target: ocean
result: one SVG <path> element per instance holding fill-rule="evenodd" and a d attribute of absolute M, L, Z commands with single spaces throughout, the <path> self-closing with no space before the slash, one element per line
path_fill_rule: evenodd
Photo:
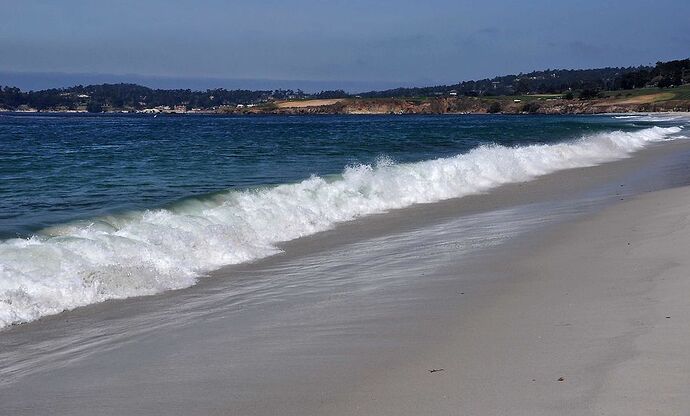
<path fill-rule="evenodd" d="M 525 182 L 561 170 L 592 166 L 621 159 L 655 143 L 685 138 L 687 120 L 672 116 L 495 116 L 183 116 L 2 114 L 0 118 L 0 327 L 31 321 L 66 310 L 103 301 L 148 295 L 189 287 L 220 267 L 256 261 L 281 252 L 280 244 L 332 229 L 343 223 L 412 206 L 487 193 L 503 185 Z M 486 219 L 486 225 L 472 231 L 474 239 L 491 240 L 496 234 Z"/>

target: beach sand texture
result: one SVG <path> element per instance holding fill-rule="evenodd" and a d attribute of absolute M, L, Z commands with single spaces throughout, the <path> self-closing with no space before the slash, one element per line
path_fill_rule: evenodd
<path fill-rule="evenodd" d="M 460 316 L 449 340 L 432 348 L 415 363 L 378 377 L 359 387 L 356 394 L 327 414 L 371 414 L 438 415 L 458 414 L 525 415 L 685 415 L 690 407 L 690 306 L 687 296 L 690 291 L 690 261 L 687 255 L 690 239 L 690 187 L 648 194 L 616 205 L 590 218 L 554 228 L 526 248 L 516 249 L 513 260 L 493 265 L 495 272 L 516 277 L 507 286 L 468 316 Z M 430 363 L 444 371 L 424 374 Z"/>

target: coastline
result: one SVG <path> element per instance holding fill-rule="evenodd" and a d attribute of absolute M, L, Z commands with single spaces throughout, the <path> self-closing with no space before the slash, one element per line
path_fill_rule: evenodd
<path fill-rule="evenodd" d="M 640 128 L 634 124 L 622 130 L 594 132 L 572 141 L 553 141 L 548 133 L 542 135 L 545 142 L 520 146 L 477 146 L 465 152 L 456 148 L 451 156 L 399 164 L 379 159 L 374 164 L 349 166 L 332 178 L 319 176 L 281 185 L 235 191 L 229 190 L 198 198 L 189 198 L 163 209 L 144 209 L 101 218 L 95 217 L 44 229 L 35 239 L 6 239 L 0 247 L 6 266 L 5 302 L 0 303 L 0 326 L 35 320 L 43 316 L 106 300 L 153 294 L 195 285 L 202 276 L 225 265 L 251 262 L 281 252 L 277 244 L 333 228 L 337 224 L 418 204 L 425 204 L 476 194 L 483 194 L 508 183 L 520 184 L 555 171 L 596 165 L 628 157 L 648 146 L 682 137 L 682 126 Z M 442 124 L 463 123 L 459 118 L 445 120 L 435 116 L 426 120 Z M 486 136 L 489 140 L 505 132 L 495 126 Z M 524 117 L 522 121 L 533 127 L 543 120 Z M 631 124 L 631 119 L 608 122 L 614 127 Z M 159 123 L 148 120 L 148 128 L 155 129 Z M 506 123 L 508 118 L 498 118 L 495 122 Z M 74 182 L 71 189 L 78 190 L 80 185 Z M 44 262 L 44 251 L 51 253 Z"/>
<path fill-rule="evenodd" d="M 505 97 L 485 98 L 469 97 L 415 98 L 343 99 L 333 104 L 305 106 L 296 101 L 294 106 L 260 106 L 249 109 L 226 108 L 217 110 L 221 113 L 236 114 L 285 114 L 289 115 L 310 114 L 347 114 L 360 115 L 393 114 L 399 115 L 412 114 L 469 114 L 473 115 L 484 114 L 500 114 L 505 115 L 520 114 L 568 115 L 591 114 L 645 113 L 690 113 L 690 100 L 655 100 L 652 95 L 648 100 L 637 101 L 615 98 L 609 98 L 586 100 L 570 100 L 559 98 L 547 98 L 536 96 L 523 96 L 519 98 Z M 494 104 L 499 104 L 497 110 L 491 110 Z"/>
<path fill-rule="evenodd" d="M 192 414 L 446 414 L 463 409 L 480 413 L 541 414 L 591 412 L 595 395 L 602 409 L 614 393 L 593 395 L 611 376 L 610 389 L 616 388 L 615 371 L 638 371 L 637 360 L 625 361 L 632 369 L 617 364 L 634 355 L 630 347 L 638 325 L 621 317 L 623 307 L 642 302 L 646 329 L 656 329 L 652 307 L 660 302 L 638 297 L 654 272 L 667 269 L 668 260 L 606 261 L 623 238 L 638 248 L 661 243 L 646 238 L 658 229 L 657 238 L 668 231 L 667 223 L 682 224 L 687 187 L 652 193 L 627 201 L 631 195 L 687 184 L 688 143 L 681 141 L 654 146 L 628 159 L 592 167 L 558 172 L 527 183 L 509 185 L 488 194 L 419 206 L 342 225 L 336 229 L 286 244 L 286 253 L 251 264 L 225 268 L 195 287 L 146 298 L 136 298 L 90 306 L 9 329 L 0 339 L 0 406 L 12 414 Z M 553 209 L 538 204 L 554 202 L 568 212 L 570 199 L 604 201 L 606 209 L 584 208 L 589 217 L 558 223 L 464 257 L 456 255 L 465 227 L 446 235 L 439 233 L 456 219 L 481 227 L 509 220 L 515 206 L 553 216 Z M 595 267 L 621 268 L 610 280 L 571 278 Z M 651 215 L 660 220 L 649 220 L 649 233 L 635 233 L 639 218 Z M 376 255 L 391 244 L 398 257 Z M 347 269 L 329 259 L 352 258 Z M 671 313 L 682 325 L 683 308 Z M 368 273 L 377 273 L 379 281 L 369 282 Z M 369 255 L 367 262 L 357 262 L 358 255 Z M 620 317 L 608 324 L 601 316 Z M 598 238 L 603 228 L 611 238 Z M 679 240 L 674 246 L 679 250 L 687 245 Z M 482 218 L 486 210 L 500 214 Z"/>
<path fill-rule="evenodd" d="M 270 115 L 284 115 L 288 116 L 303 115 L 524 115 L 528 114 L 547 115 L 609 115 L 624 114 L 629 115 L 652 114 L 673 114 L 690 115 L 690 100 L 673 100 L 666 102 L 635 103 L 606 100 L 581 101 L 577 100 L 563 100 L 543 101 L 536 99 L 531 107 L 525 108 L 523 103 L 507 101 L 501 111 L 495 112 L 488 111 L 492 100 L 472 98 L 444 98 L 423 100 L 390 98 L 392 99 L 367 99 L 313 100 L 335 102 L 322 105 L 299 101 L 289 103 L 283 102 L 271 105 L 259 105 L 249 108 L 226 107 L 213 109 L 182 111 L 162 110 L 154 112 L 141 110 L 121 109 L 106 110 L 99 113 L 92 113 L 85 110 L 24 110 L 20 111 L 0 109 L 0 115 L 65 114 L 75 115 L 122 114 L 149 116 L 165 115 L 170 116 L 203 115 L 245 115 L 249 116 Z"/>

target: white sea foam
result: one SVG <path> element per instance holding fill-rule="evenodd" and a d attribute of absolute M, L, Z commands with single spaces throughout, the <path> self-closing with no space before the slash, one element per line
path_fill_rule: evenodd
<path fill-rule="evenodd" d="M 633 121 L 646 122 L 653 122 L 651 123 L 660 122 L 685 121 L 690 119 L 687 113 L 654 113 L 652 114 L 643 114 L 623 115 L 613 116 L 614 119 Z"/>
<path fill-rule="evenodd" d="M 516 147 L 482 146 L 458 156 L 407 164 L 397 164 L 384 160 L 373 166 L 364 165 L 347 167 L 339 178 L 312 177 L 299 183 L 223 194 L 207 200 L 188 200 L 170 209 L 156 209 L 54 227 L 28 239 L 13 239 L 0 242 L 0 326 L 29 321 L 68 309 L 109 299 L 144 295 L 193 285 L 201 274 L 225 265 L 250 261 L 279 252 L 275 244 L 328 229 L 339 223 L 367 215 L 408 206 L 484 192 L 502 184 L 526 181 L 558 170 L 590 166 L 623 158 L 653 142 L 660 142 L 681 131 L 679 127 L 655 127 L 635 132 L 613 132 L 595 135 L 565 143 Z"/>

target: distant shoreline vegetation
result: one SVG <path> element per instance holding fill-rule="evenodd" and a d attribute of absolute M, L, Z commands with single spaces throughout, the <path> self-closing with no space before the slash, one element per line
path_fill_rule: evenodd
<path fill-rule="evenodd" d="M 653 67 L 646 66 L 622 68 L 609 68 L 574 70 L 546 70 L 473 81 L 466 81 L 451 85 L 442 85 L 430 87 L 405 88 L 349 94 L 342 90 L 321 91 L 312 95 L 301 90 L 243 90 L 209 89 L 205 91 L 195 91 L 188 89 L 154 89 L 134 84 L 109 84 L 93 85 L 35 91 L 22 91 L 18 88 L 9 86 L 0 87 L 0 111 L 18 111 L 115 112 L 185 113 L 190 112 L 269 112 L 278 110 L 277 102 L 300 100 L 369 99 L 394 99 L 409 98 L 422 99 L 476 97 L 481 98 L 548 95 L 558 95 L 559 99 L 570 100 L 574 99 L 587 100 L 610 97 L 606 92 L 646 88 L 658 88 L 662 89 L 690 84 L 690 59 L 659 62 Z M 493 102 L 486 107 L 485 111 L 491 113 L 501 112 L 505 105 Z M 338 111 L 338 106 L 331 105 L 328 111 Z M 537 109 L 529 107 L 523 111 L 530 112 Z"/>

